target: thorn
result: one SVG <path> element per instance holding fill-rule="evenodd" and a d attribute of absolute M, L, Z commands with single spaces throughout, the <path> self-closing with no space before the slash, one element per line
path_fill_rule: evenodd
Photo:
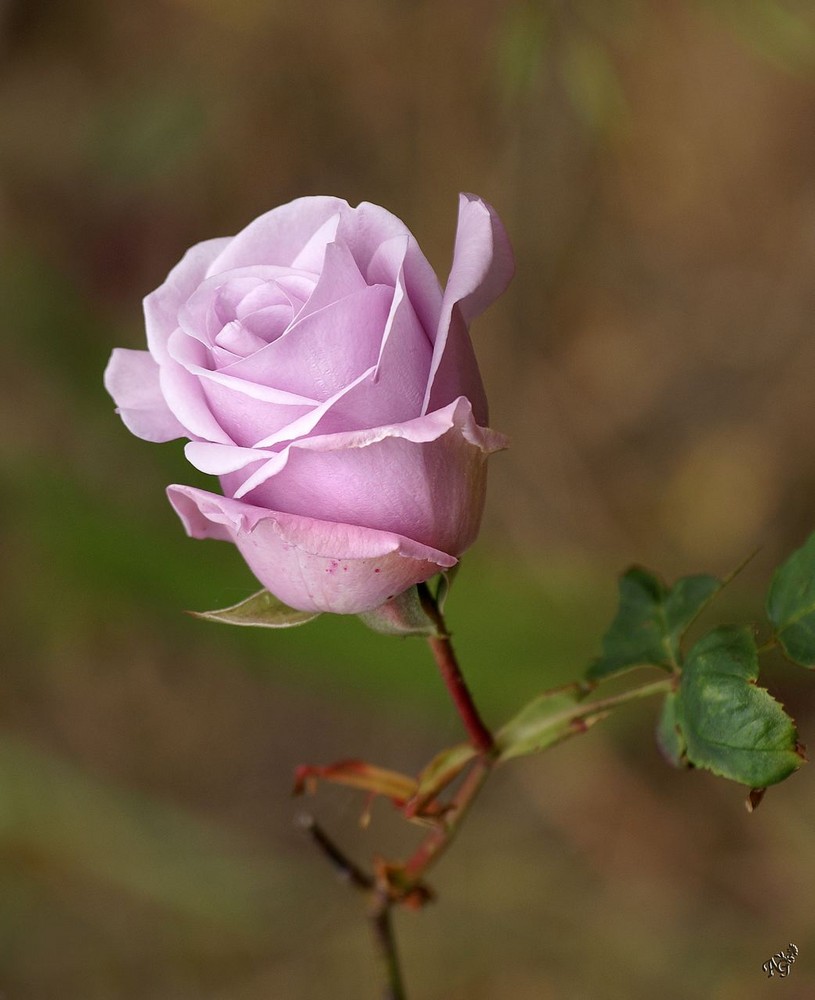
<path fill-rule="evenodd" d="M 370 792 L 366 797 L 362 812 L 359 820 L 360 828 L 364 830 L 368 829 L 370 825 L 372 816 L 372 809 L 373 803 L 376 797 L 377 792 Z"/>
<path fill-rule="evenodd" d="M 764 797 L 767 788 L 755 788 L 750 790 L 744 805 L 750 814 L 757 809 Z"/>

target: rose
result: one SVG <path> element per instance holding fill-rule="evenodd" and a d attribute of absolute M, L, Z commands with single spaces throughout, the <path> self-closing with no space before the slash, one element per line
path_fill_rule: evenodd
<path fill-rule="evenodd" d="M 275 596 L 295 609 L 355 613 L 366 611 L 454 564 L 477 535 L 484 501 L 486 456 L 506 446 L 505 438 L 487 428 L 487 403 L 466 325 L 505 289 L 513 271 L 512 256 L 506 234 L 492 207 L 472 195 L 461 195 L 453 266 L 445 291 L 404 223 L 380 207 L 325 197 L 301 198 L 259 217 L 235 237 L 206 241 L 191 248 L 144 304 L 149 351 L 114 349 L 104 380 L 128 429 L 150 442 L 187 437 L 186 456 L 197 469 L 219 476 L 224 496 L 180 484 L 168 487 L 168 496 L 190 535 L 233 541 L 258 579 Z"/>

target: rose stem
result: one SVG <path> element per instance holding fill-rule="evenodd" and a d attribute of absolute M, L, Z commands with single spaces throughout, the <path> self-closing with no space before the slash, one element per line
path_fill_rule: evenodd
<path fill-rule="evenodd" d="M 428 834 L 405 864 L 404 871 L 411 882 L 417 882 L 451 844 L 470 807 L 482 788 L 496 761 L 495 755 L 484 754 L 476 760 L 451 801 L 442 823 Z M 671 692 L 676 681 L 672 678 L 662 680 L 647 683 L 612 696 L 592 702 L 586 702 L 582 709 L 573 713 L 574 721 L 578 721 L 582 715 L 610 710 L 626 702 L 660 693 Z M 571 735 L 578 735 L 582 730 L 576 726 Z"/>
<path fill-rule="evenodd" d="M 426 869 L 439 858 L 443 851 L 451 844 L 460 825 L 474 800 L 483 786 L 492 768 L 493 761 L 491 757 L 486 756 L 478 759 L 466 776 L 450 804 L 450 808 L 441 826 L 434 829 L 423 840 L 404 866 L 405 874 L 413 881 L 418 881 Z"/>
<path fill-rule="evenodd" d="M 341 878 L 357 889 L 369 893 L 372 900 L 369 916 L 375 945 L 383 970 L 385 981 L 383 1000 L 406 1000 L 397 951 L 391 912 L 393 901 L 384 890 L 376 886 L 376 882 L 349 859 L 310 815 L 302 815 L 299 820 L 300 825 L 310 836 L 313 842 L 338 872 Z"/>
<path fill-rule="evenodd" d="M 392 901 L 384 891 L 379 891 L 374 894 L 375 904 L 371 910 L 370 917 L 375 943 L 384 973 L 385 985 L 383 1000 L 407 1000 L 404 988 L 397 951 L 391 911 Z"/>
<path fill-rule="evenodd" d="M 491 754 L 495 748 L 492 734 L 483 721 L 474 702 L 456 658 L 441 610 L 426 584 L 420 584 L 419 591 L 422 606 L 437 627 L 438 633 L 428 637 L 428 642 L 440 671 L 444 682 L 470 738 L 472 745 L 485 756 Z"/>

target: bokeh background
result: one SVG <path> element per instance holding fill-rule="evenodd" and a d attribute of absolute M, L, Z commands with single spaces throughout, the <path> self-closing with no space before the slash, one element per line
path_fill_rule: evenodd
<path fill-rule="evenodd" d="M 810 3 L 760 0 L 359 0 L 347 3 L 273 0 L 4 0 L 0 5 L 0 189 L 2 338 L 2 666 L 0 670 L 0 995 L 6 1000 L 366 1000 L 379 994 L 360 900 L 336 881 L 293 823 L 302 806 L 288 797 L 294 764 L 358 755 L 410 772 L 460 733 L 423 644 L 373 636 L 354 620 L 324 618 L 282 635 L 214 627 L 182 612 L 234 603 L 256 586 L 228 545 L 187 541 L 162 492 L 168 482 L 204 483 L 185 463 L 180 443 L 152 447 L 126 433 L 100 383 L 112 347 L 143 347 L 140 301 L 194 241 L 235 232 L 263 210 L 306 193 L 382 203 L 408 222 L 442 278 L 450 261 L 458 190 L 476 191 L 499 209 L 519 258 L 514 285 L 473 331 L 492 403 L 493 425 L 513 437 L 512 451 L 495 457 L 484 534 L 458 579 L 448 610 L 463 662 L 486 717 L 496 723 L 539 690 L 576 677 L 595 653 L 615 602 L 615 572 L 634 561 L 657 567 L 668 577 L 701 570 L 722 574 L 760 550 L 719 604 L 723 617 L 742 622 L 759 615 L 771 568 L 815 527 L 815 21 Z M 501 770 L 435 875 L 438 904 L 397 918 L 410 995 L 418 1000 L 520 1000 L 699 996 L 725 1000 L 815 996 L 815 779 L 806 767 L 748 816 L 741 787 L 667 767 L 652 744 L 655 706 L 642 703 L 554 751 Z M 383 805 L 361 831 L 359 798 L 326 786 L 308 806 L 357 860 L 406 851 L 415 839 Z M 803 740 L 815 745 L 815 682 L 805 671 L 770 660 L 764 681 L 797 717 Z M 786 982 L 765 979 L 761 963 L 793 941 L 801 953 Z"/>

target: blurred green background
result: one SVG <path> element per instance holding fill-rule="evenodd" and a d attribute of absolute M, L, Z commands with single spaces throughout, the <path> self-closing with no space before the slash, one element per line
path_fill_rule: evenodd
<path fill-rule="evenodd" d="M 192 242 L 237 231 L 256 214 L 299 195 L 323 193 L 382 203 L 407 221 L 443 279 L 452 247 L 458 190 L 476 191 L 495 205 L 508 226 L 519 261 L 514 285 L 474 329 L 496 426 L 514 439 L 511 451 L 494 458 L 484 535 L 459 576 L 448 610 L 464 665 L 487 719 L 498 724 L 527 697 L 581 673 L 613 611 L 616 571 L 636 560 L 672 576 L 703 570 L 725 575 L 756 547 L 760 552 L 722 602 L 732 621 L 755 616 L 772 566 L 815 527 L 815 127 L 815 23 L 811 4 L 762 0 L 359 0 L 349 3 L 270 0 L 6 0 L 0 6 L 0 210 L 5 373 L 2 393 L 3 655 L 0 670 L 0 995 L 6 1000 L 366 1000 L 379 994 L 360 901 L 336 881 L 293 823 L 302 806 L 288 798 L 293 765 L 357 755 L 409 772 L 461 734 L 423 644 L 373 636 L 354 620 L 328 618 L 281 635 L 213 627 L 182 612 L 234 603 L 256 586 L 231 547 L 187 540 L 163 495 L 167 482 L 205 483 L 184 461 L 181 442 L 154 448 L 126 433 L 100 383 L 112 347 L 143 347 L 141 302 Z M 806 767 L 747 816 L 742 788 L 664 766 L 651 740 L 655 707 L 644 703 L 546 755 L 513 764 L 495 776 L 455 848 L 433 874 L 441 900 L 423 913 L 397 916 L 408 983 L 414 1000 L 520 1000 L 700 996 L 725 1000 L 815 996 L 815 779 Z M 308 806 L 357 860 L 406 851 L 416 838 L 382 805 L 363 832 L 355 794 L 325 787 Z M 775 661 L 764 679 L 797 718 L 804 741 L 815 745 L 815 679 Z M 765 978 L 761 964 L 792 941 L 801 953 L 783 987 Z"/>

